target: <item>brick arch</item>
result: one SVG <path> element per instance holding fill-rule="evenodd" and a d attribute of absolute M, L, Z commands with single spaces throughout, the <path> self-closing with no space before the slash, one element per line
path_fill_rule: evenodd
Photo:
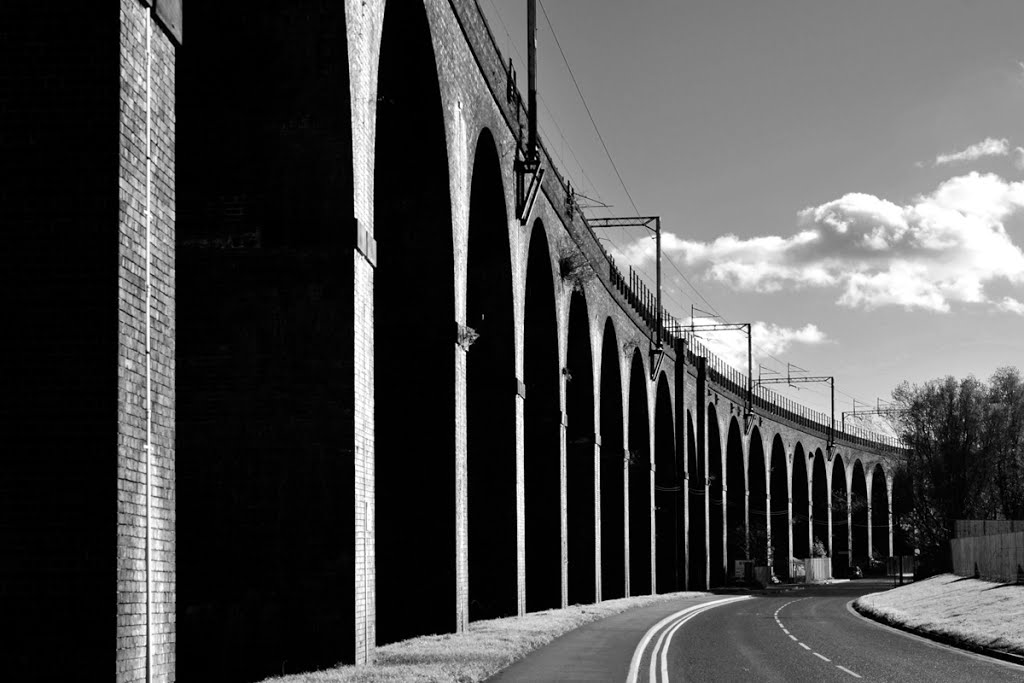
<path fill-rule="evenodd" d="M 511 250 L 508 238 L 508 214 L 499 154 L 493 137 L 486 127 L 480 133 L 473 158 L 470 190 L 466 293 L 466 399 L 467 469 L 468 599 L 469 619 L 481 619 L 515 615 L 518 611 L 517 549 L 516 446 L 515 325 Z"/>
<path fill-rule="evenodd" d="M 581 288 L 571 291 L 568 314 L 566 364 L 564 370 L 566 413 L 566 454 L 568 585 L 568 604 L 592 603 L 596 600 L 595 552 L 596 548 L 595 483 L 595 463 L 594 381 L 590 321 L 585 293 Z"/>
<path fill-rule="evenodd" d="M 552 520 L 561 520 L 561 431 L 564 420 L 561 405 L 561 376 L 559 359 L 558 326 L 550 250 L 543 222 L 534 221 L 529 241 L 524 300 L 524 374 L 525 392 L 524 421 L 525 443 L 524 466 L 526 543 L 525 547 L 526 607 L 529 612 L 560 606 L 562 602 L 561 524 L 555 524 Z"/>
<path fill-rule="evenodd" d="M 830 470 L 830 497 L 832 509 L 831 519 L 832 525 L 832 565 L 833 575 L 841 578 L 846 576 L 847 570 L 850 564 L 850 529 L 848 471 L 842 455 L 837 453 L 833 458 Z"/>
<path fill-rule="evenodd" d="M 854 460 L 850 473 L 850 491 L 851 555 L 851 564 L 858 566 L 863 570 L 867 570 L 870 557 L 870 524 L 869 509 L 870 502 L 867 473 L 862 459 L 858 457 Z"/>
<path fill-rule="evenodd" d="M 698 440 L 693 413 L 687 408 L 685 417 L 686 449 L 686 478 L 684 482 L 686 489 L 688 527 L 687 532 L 687 549 L 686 553 L 688 590 L 702 590 L 706 588 L 707 582 L 706 570 L 707 558 L 705 538 L 706 533 L 705 514 L 705 488 L 703 484 L 706 470 L 701 456 L 702 450 L 698 448 Z"/>
<path fill-rule="evenodd" d="M 456 603 L 455 488 L 455 398 L 456 374 L 452 335 L 455 313 L 453 225 L 450 145 L 434 55 L 433 37 L 425 9 L 418 3 L 389 3 L 384 12 L 379 65 L 374 176 L 374 232 L 378 246 L 374 283 L 375 463 L 381 477 L 376 486 L 376 630 L 379 642 L 390 642 L 425 632 L 451 632 L 457 627 L 450 608 Z M 425 605 L 413 615 L 404 615 L 409 556 L 418 558 Z M 406 355 L 409 329 L 417 330 L 417 362 L 415 374 L 394 360 Z M 408 282 L 418 283 L 417 297 L 409 297 Z M 420 514 L 409 516 L 407 509 L 420 510 Z M 401 414 L 401 428 L 392 428 Z"/>
<path fill-rule="evenodd" d="M 681 570 L 678 525 L 678 507 L 680 499 L 680 483 L 681 479 L 676 456 L 676 436 L 672 398 L 666 371 L 662 371 L 657 378 L 654 423 L 655 463 L 655 526 L 656 588 L 658 593 L 672 592 L 679 589 L 680 579 L 683 575 Z"/>
<path fill-rule="evenodd" d="M 727 487 L 726 502 L 727 552 L 728 568 L 734 568 L 736 560 L 746 559 L 747 516 L 746 505 L 747 487 L 743 439 L 740 423 L 734 415 L 730 418 L 726 442 L 726 481 Z"/>
<path fill-rule="evenodd" d="M 623 397 L 625 391 L 622 379 L 622 355 L 613 319 L 609 316 L 605 320 L 601 338 L 600 405 L 600 429 L 602 441 L 600 451 L 601 583 L 602 599 L 623 597 L 626 593 L 625 496 L 624 420 Z"/>
<path fill-rule="evenodd" d="M 747 461 L 748 501 L 749 519 L 748 526 L 749 546 L 748 550 L 750 558 L 759 564 L 767 563 L 770 544 L 768 522 L 767 471 L 770 466 L 770 451 L 766 452 L 760 429 L 755 426 L 750 433 Z"/>
<path fill-rule="evenodd" d="M 628 472 L 628 505 L 629 579 L 630 595 L 644 595 L 652 592 L 652 543 L 652 502 L 651 497 L 652 481 L 650 401 L 647 376 L 640 349 L 634 349 L 630 364 L 628 444 L 630 460 Z"/>
<path fill-rule="evenodd" d="M 151 318 L 164 326 L 163 341 L 153 341 L 153 359 L 159 369 L 169 344 L 177 363 L 171 376 L 154 375 L 153 387 L 174 392 L 175 401 L 152 401 L 158 415 L 166 415 L 172 444 L 150 452 L 176 456 L 166 484 L 154 484 L 174 502 L 174 515 L 157 514 L 154 561 L 171 563 L 167 589 L 154 600 L 151 649 L 154 679 L 169 668 L 180 680 L 232 677 L 259 679 L 279 671 L 282 659 L 310 670 L 353 658 L 356 638 L 353 595 L 336 587 L 356 585 L 355 488 L 352 483 L 353 419 L 339 419 L 354 396 L 351 366 L 353 349 L 353 273 L 370 270 L 364 258 L 353 259 L 356 159 L 353 150 L 352 86 L 360 77 L 345 48 L 349 24 L 343 3 L 327 6 L 307 0 L 271 3 L 257 12 L 240 0 L 191 7 L 188 50 L 174 49 L 142 3 L 122 3 L 122 55 L 133 55 L 123 83 L 142 98 L 146 62 L 130 43 L 141 38 L 143 51 L 153 50 L 152 130 L 153 236 L 162 230 L 167 242 L 153 244 L 153 261 L 170 267 L 169 281 L 153 269 L 155 292 L 175 305 L 164 312 L 157 301 Z M 122 140 L 144 132 L 133 127 L 146 114 L 140 106 L 122 117 Z M 247 569 L 233 577 L 230 591 L 222 590 L 222 572 L 210 557 Z M 141 262 L 142 243 L 126 230 L 124 263 Z M 122 197 L 145 206 L 145 154 L 139 181 Z M 442 123 L 423 142 L 444 151 Z M 83 661 L 76 651 L 87 638 L 70 645 L 68 661 Z M 122 650 L 117 663 L 124 670 L 136 668 Z M 447 205 L 447 163 L 436 164 L 445 178 L 442 194 Z M 434 117 L 424 117 L 429 126 L 438 122 L 437 109 L 427 103 Z M 265 557 L 291 557 L 293 563 L 265 562 Z M 332 46 L 319 55 L 301 46 Z M 374 221 L 363 214 L 363 237 Z M 154 22 L 147 47 L 145 21 Z M 124 559 L 123 569 L 135 571 L 134 560 Z M 285 619 L 260 618 L 273 613 L 291 615 Z M 368 305 L 371 290 L 359 292 Z"/>
<path fill-rule="evenodd" d="M 809 487 L 808 457 L 801 442 L 797 441 L 793 453 L 791 469 L 791 510 L 793 523 L 792 528 L 792 556 L 799 559 L 810 557 L 811 530 L 810 525 L 811 513 Z"/>
<path fill-rule="evenodd" d="M 782 436 L 777 434 L 773 437 L 769 460 L 769 493 L 770 497 L 769 518 L 772 557 L 774 573 L 779 576 L 789 576 L 789 552 L 791 541 L 790 509 L 789 505 L 790 491 L 790 479 L 788 458 Z"/>
<path fill-rule="evenodd" d="M 534 218 L 524 236 L 525 249 L 524 254 L 527 260 L 526 265 L 529 269 L 529 261 L 535 240 L 541 239 L 544 245 L 547 268 L 547 273 L 551 280 L 551 287 L 553 302 L 561 290 L 560 278 L 558 274 L 557 253 L 558 236 L 556 230 L 558 226 L 557 221 L 547 221 L 541 218 Z"/>
<path fill-rule="evenodd" d="M 724 495 L 723 442 L 721 431 L 721 418 L 715 402 L 711 401 L 707 406 L 707 458 L 708 534 L 708 580 L 710 586 L 719 586 L 725 584 L 727 577 L 726 566 L 725 543 Z"/>
<path fill-rule="evenodd" d="M 876 463 L 871 469 L 871 475 L 868 481 L 870 490 L 869 497 L 871 504 L 871 513 L 870 526 L 872 535 L 870 544 L 872 558 L 887 558 L 893 553 L 890 544 L 890 520 L 889 487 L 884 468 L 881 463 Z"/>
<path fill-rule="evenodd" d="M 830 476 L 825 456 L 820 448 L 814 451 L 813 464 L 810 470 L 812 494 L 812 534 L 813 542 L 821 542 L 826 552 L 831 554 L 832 546 L 830 512 Z"/>

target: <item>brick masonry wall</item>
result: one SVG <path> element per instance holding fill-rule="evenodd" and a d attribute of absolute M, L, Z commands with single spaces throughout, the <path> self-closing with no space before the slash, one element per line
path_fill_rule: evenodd
<path fill-rule="evenodd" d="M 175 394 L 175 291 L 174 44 L 147 8 L 135 0 L 121 0 L 120 70 L 118 295 L 117 546 L 117 636 L 116 663 L 117 681 L 175 680 Z"/>
<path fill-rule="evenodd" d="M 135 2 L 122 2 L 69 17 L 61 6 L 14 1 L 0 7 L 0 37 L 6 69 L 0 83 L 0 155 L 10 171 L 0 193 L 0 212 L 9 231 L 4 293 L 12 298 L 4 320 L 16 349 L 5 355 L 6 398 L 3 419 L 9 454 L 0 486 L 0 519 L 6 558 L 0 570 L 4 632 L 17 634 L 0 649 L 0 667 L 11 680 L 105 680 L 116 670 L 118 681 L 146 676 L 145 538 L 151 541 L 154 680 L 173 679 L 173 232 L 174 228 L 173 99 L 174 47 L 155 23 L 151 50 L 146 48 L 147 11 Z M 153 130 L 154 157 L 148 183 L 152 202 L 151 239 L 153 372 L 149 402 L 139 369 L 145 367 L 145 250 L 143 244 L 147 185 L 145 131 L 147 117 Z M 144 447 L 147 403 L 152 405 L 153 495 L 146 525 Z M 152 63 L 153 115 L 146 117 L 146 61 Z M 53 652 L 55 634 L 59 634 L 59 655 Z"/>
<path fill-rule="evenodd" d="M 358 285 L 360 257 L 353 262 L 352 153 L 349 108 L 349 60 L 344 49 L 347 14 L 343 5 L 325 0 L 276 0 L 255 11 L 245 1 L 193 4 L 185 44 L 178 61 L 178 182 L 179 210 L 177 287 L 178 417 L 177 515 L 178 609 L 177 670 L 181 679 L 255 680 L 269 675 L 322 668 L 355 658 L 355 567 L 365 565 L 355 551 L 363 532 L 372 530 L 372 515 L 353 494 L 365 472 L 355 414 L 368 404 L 352 387 L 365 380 L 364 368 L 354 361 L 353 339 L 372 337 L 372 325 L 355 324 L 364 302 L 354 301 Z"/>
<path fill-rule="evenodd" d="M 4 467 L 0 482 L 0 625 L 6 637 L 0 649 L 0 669 L 5 680 L 109 679 L 113 663 L 115 478 L 117 309 L 115 264 L 117 205 L 117 6 L 86 13 L 75 23 L 57 6 L 18 0 L 0 3 L 0 157 L 5 174 L 0 187 L 0 216 L 6 240 L 0 251 L 5 349 L 0 365 L 5 391 L 0 403 Z"/>

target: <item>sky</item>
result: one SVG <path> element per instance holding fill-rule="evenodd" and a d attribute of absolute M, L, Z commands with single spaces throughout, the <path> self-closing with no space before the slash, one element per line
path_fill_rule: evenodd
<path fill-rule="evenodd" d="M 1024 366 L 1024 5 L 1012 0 L 542 0 L 538 23 L 540 123 L 542 141 L 581 194 L 587 216 L 658 215 L 662 218 L 665 304 L 672 314 L 688 320 L 693 304 L 700 319 L 754 323 L 755 373 L 807 374 L 835 376 L 838 413 L 885 400 L 903 380 L 918 384 L 946 375 L 988 378 L 998 366 Z M 526 89 L 526 0 L 478 0 L 503 54 L 516 64 L 520 88 Z M 605 244 L 620 264 L 635 265 L 653 281 L 654 242 L 643 232 L 608 231 Z M 737 367 L 745 367 L 745 341 L 736 333 L 718 333 L 702 340 Z M 828 386 L 805 384 L 775 389 L 817 410 L 828 410 Z"/>

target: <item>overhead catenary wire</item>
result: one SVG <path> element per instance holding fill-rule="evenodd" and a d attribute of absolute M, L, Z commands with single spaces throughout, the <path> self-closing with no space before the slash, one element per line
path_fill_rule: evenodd
<path fill-rule="evenodd" d="M 556 45 L 568 71 L 577 92 L 613 169 L 636 215 L 640 214 L 639 210 L 621 175 L 598 127 L 591 111 L 583 95 L 578 82 L 565 54 L 545 7 L 543 1 L 537 0 Z"/>
<path fill-rule="evenodd" d="M 578 157 L 553 113 L 548 106 L 544 97 L 538 93 L 538 101 L 547 113 L 550 120 L 556 129 L 563 144 L 576 164 L 581 176 L 585 180 L 589 191 L 600 197 L 596 183 L 591 179 L 584 166 Z M 494 0 L 489 0 L 495 15 L 501 25 L 509 44 L 521 62 L 525 63 L 525 59 L 512 39 L 510 32 L 501 12 Z M 560 156 L 556 155 L 564 168 L 568 166 Z M 542 125 L 542 132 L 547 137 Z"/>
<path fill-rule="evenodd" d="M 639 216 L 640 212 L 597 124 L 594 116 L 582 92 L 581 88 L 567 57 L 542 0 L 537 0 L 549 29 L 578 95 L 613 170 L 635 214 Z M 671 259 L 665 259 L 688 286 L 698 297 L 706 305 L 718 316 L 717 310 L 698 288 L 688 279 Z M 620 252 L 624 253 L 624 251 L 613 238 L 612 242 Z"/>
<path fill-rule="evenodd" d="M 640 216 L 640 211 L 597 123 L 594 114 L 584 96 L 580 85 L 542 0 L 537 0 L 556 47 L 607 159 L 635 215 Z M 557 131 L 562 142 L 575 162 L 591 193 L 600 197 L 595 183 L 586 171 L 546 102 L 541 98 L 541 103 Z M 720 319 L 726 322 L 726 319 L 702 292 L 682 271 L 672 258 L 664 258 L 670 267 L 708 310 Z M 522 55 L 511 38 L 510 33 L 501 13 L 494 0 L 489 1 L 515 53 L 523 60 Z M 764 356 L 773 360 L 781 366 L 786 363 L 757 343 L 753 344 Z M 682 310 L 686 308 L 663 287 L 662 291 L 666 298 Z M 625 254 L 626 250 L 609 234 L 608 239 L 620 253 Z M 837 389 L 840 394 L 858 402 L 867 403 L 841 390 Z M 685 298 L 696 303 L 693 298 L 678 288 L 674 288 L 676 292 Z M 633 268 L 637 272 L 643 274 L 648 281 L 651 275 L 643 268 Z M 808 392 L 824 397 L 823 393 L 804 387 Z"/>

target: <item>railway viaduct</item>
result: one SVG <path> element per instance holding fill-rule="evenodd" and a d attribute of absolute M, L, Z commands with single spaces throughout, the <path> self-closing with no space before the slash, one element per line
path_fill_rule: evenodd
<path fill-rule="evenodd" d="M 16 76 L 3 81 L 2 154 L 19 172 L 0 191 L 11 241 L 5 279 L 13 352 L 5 357 L 7 444 L 2 495 L 5 562 L 0 563 L 6 632 L 18 634 L 3 648 L 3 669 L 21 679 L 241 680 L 371 659 L 376 645 L 419 634 L 463 630 L 473 620 L 625 596 L 723 585 L 740 558 L 771 564 L 781 575 L 820 538 L 837 569 L 894 551 L 892 516 L 896 444 L 862 433 L 834 432 L 826 418 L 762 389 L 748 395 L 744 378 L 676 328 L 662 327 L 651 293 L 619 272 L 592 232 L 551 158 L 541 152 L 543 176 L 535 202 L 521 215 L 516 178 L 526 127 L 520 91 L 474 0 L 231 0 L 190 4 L 183 32 L 181 0 L 122 0 L 69 17 L 52 4 L 5 3 L 2 19 Z"/>

